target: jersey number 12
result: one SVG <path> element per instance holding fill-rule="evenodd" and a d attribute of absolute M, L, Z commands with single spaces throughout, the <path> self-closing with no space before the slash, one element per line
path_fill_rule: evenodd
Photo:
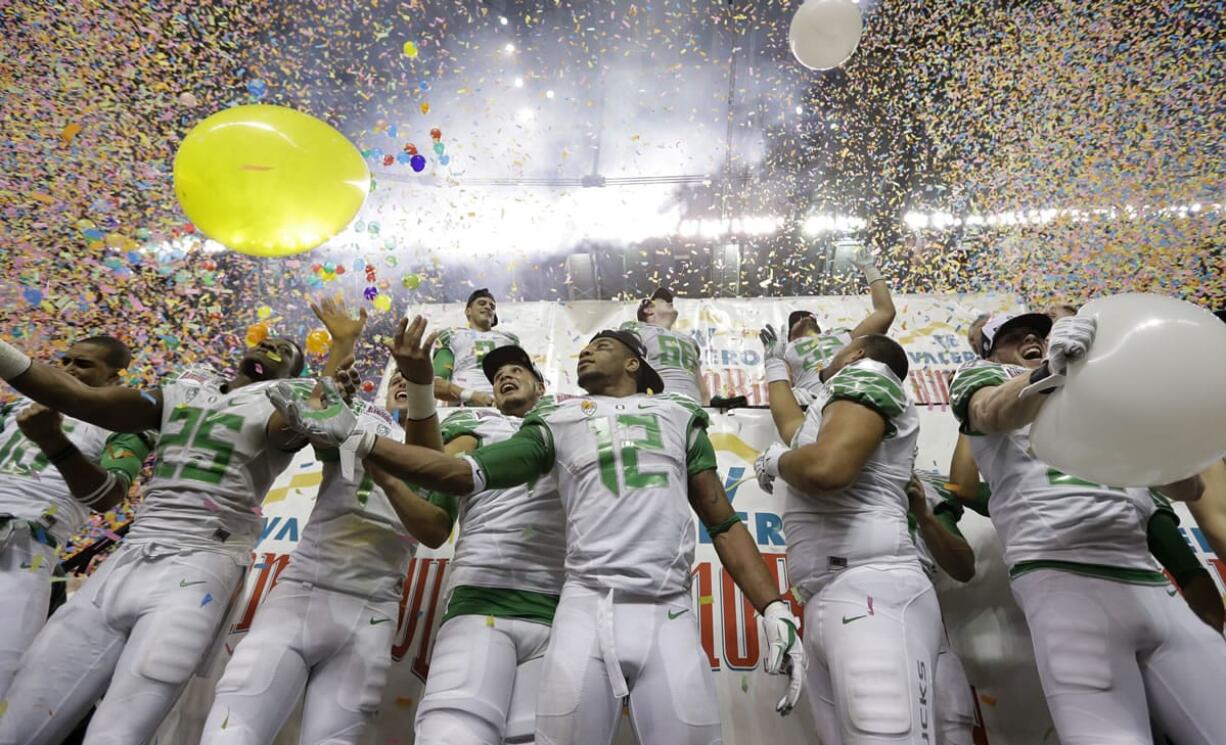
<path fill-rule="evenodd" d="M 621 496 L 618 474 L 622 473 L 625 489 L 645 488 L 666 486 L 668 482 L 668 473 L 654 472 L 640 472 L 638 465 L 639 452 L 645 450 L 663 450 L 664 446 L 660 424 L 657 416 L 653 414 L 626 414 L 590 419 L 589 427 L 596 439 L 601 478 L 605 486 L 616 496 Z M 615 450 L 614 441 L 620 444 L 620 448 Z M 641 431 L 641 436 L 636 434 L 636 430 Z"/>

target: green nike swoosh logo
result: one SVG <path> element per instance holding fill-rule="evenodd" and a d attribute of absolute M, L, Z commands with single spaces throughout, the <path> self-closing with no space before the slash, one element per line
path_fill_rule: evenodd
<path fill-rule="evenodd" d="M 845 625 L 864 618 L 868 616 L 866 614 L 850 617 L 844 616 L 842 619 L 842 623 Z"/>
<path fill-rule="evenodd" d="M 377 619 L 372 617 L 369 621 L 370 625 L 375 625 L 383 623 L 390 622 L 391 618 L 385 618 Z"/>
<path fill-rule="evenodd" d="M 29 562 L 23 562 L 19 565 L 21 569 L 28 569 L 32 567 L 32 564 Z"/>
<path fill-rule="evenodd" d="M 1172 597 L 1176 595 L 1178 591 L 1178 590 L 1171 588 L 1167 590 L 1167 594 Z"/>
<path fill-rule="evenodd" d="M 668 611 L 667 615 L 669 620 L 673 620 L 683 614 L 688 612 L 688 609 L 684 609 L 677 611 Z"/>
<path fill-rule="evenodd" d="M 184 579 L 181 579 L 179 587 L 183 588 L 206 583 L 206 581 L 196 581 L 188 582 Z"/>

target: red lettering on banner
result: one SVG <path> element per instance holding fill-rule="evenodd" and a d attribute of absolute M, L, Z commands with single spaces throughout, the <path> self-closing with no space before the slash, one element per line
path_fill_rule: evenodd
<path fill-rule="evenodd" d="M 729 668 L 743 670 L 756 668 L 760 660 L 759 627 L 755 610 L 750 602 L 741 592 L 726 569 L 721 569 L 721 601 L 723 621 L 723 644 L 724 658 Z M 742 639 L 745 646 L 742 650 Z"/>
<path fill-rule="evenodd" d="M 783 598 L 788 604 L 792 612 L 801 624 L 797 631 L 803 638 L 804 628 L 804 617 L 803 608 L 796 600 L 788 584 L 786 577 L 786 553 L 763 552 L 762 557 L 777 586 L 783 594 Z"/>
<path fill-rule="evenodd" d="M 432 642 L 428 637 L 433 626 L 446 567 L 450 560 L 445 558 L 429 559 L 413 558 L 407 571 L 400 603 L 396 642 L 391 651 L 394 662 L 403 659 L 411 646 L 419 627 L 419 621 L 424 617 L 426 622 L 422 628 L 423 641 L 412 667 L 413 672 L 424 681 L 428 670 L 429 650 Z M 434 579 L 429 592 L 426 588 L 432 574 Z"/>
<path fill-rule="evenodd" d="M 270 592 L 275 586 L 280 574 L 288 566 L 290 559 L 290 554 L 280 555 L 270 552 L 264 552 L 263 559 L 255 562 L 259 574 L 243 615 L 239 622 L 231 629 L 231 633 L 245 631 L 249 629 L 254 619 L 258 607 L 266 592 Z"/>
<path fill-rule="evenodd" d="M 701 642 L 707 656 L 709 664 L 712 670 L 718 670 L 720 666 L 719 661 L 714 652 L 714 602 L 712 580 L 712 565 L 708 562 L 703 562 L 695 565 L 691 575 L 697 578 L 696 587 L 697 596 L 695 606 L 699 621 Z"/>

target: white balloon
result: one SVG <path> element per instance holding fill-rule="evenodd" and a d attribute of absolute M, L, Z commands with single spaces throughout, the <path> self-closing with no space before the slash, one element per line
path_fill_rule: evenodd
<path fill-rule="evenodd" d="M 791 50 L 801 64 L 811 69 L 826 70 L 837 67 L 846 61 L 857 48 L 863 29 L 862 19 L 858 5 L 850 0 L 808 0 L 795 13 L 789 28 L 789 42 Z"/>
<path fill-rule="evenodd" d="M 1093 300 L 1080 309 L 1078 316 L 1096 318 L 1097 334 L 1085 359 L 1071 363 L 1066 384 L 1044 404 L 1030 430 L 1032 449 L 1042 461 L 1067 473 L 1089 481 L 1117 487 L 1162 485 L 1197 474 L 1226 453 L 1226 324 L 1198 306 L 1172 298 L 1146 294 L 1125 294 Z"/>

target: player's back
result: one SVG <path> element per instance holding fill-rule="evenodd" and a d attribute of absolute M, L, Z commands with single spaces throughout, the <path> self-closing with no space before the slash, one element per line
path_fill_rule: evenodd
<path fill-rule="evenodd" d="M 454 359 L 453 364 L 452 381 L 463 388 L 492 393 L 492 384 L 485 376 L 481 366 L 485 355 L 497 348 L 510 345 L 519 345 L 519 340 L 515 335 L 494 329 L 483 331 L 465 327 L 444 330 L 440 335 L 437 344 L 438 348 L 450 350 Z"/>
<path fill-rule="evenodd" d="M 17 416 L 34 402 L 23 399 L 0 408 L 0 515 L 11 515 L 22 520 L 42 522 L 60 545 L 82 526 L 89 513 L 89 509 L 72 497 L 67 484 L 57 468 L 51 465 L 45 453 L 25 436 L 18 426 Z M 97 426 L 64 416 L 62 426 L 64 434 L 87 460 L 96 463 L 101 456 L 110 433 Z"/>
<path fill-rule="evenodd" d="M 911 475 L 919 427 L 914 405 L 906 396 L 901 382 L 883 363 L 863 358 L 833 375 L 808 411 L 790 446 L 794 448 L 815 443 L 820 432 L 824 410 L 833 401 L 848 400 L 871 408 L 887 420 L 885 435 L 852 483 L 840 491 L 805 495 L 784 482 L 784 531 L 788 537 L 789 577 L 794 587 L 811 597 L 841 569 L 867 564 L 918 564 L 917 553 L 908 528 L 906 487 Z"/>
<path fill-rule="evenodd" d="M 385 495 L 359 460 L 351 478 L 344 478 L 336 450 L 316 451 L 317 458 L 323 462 L 323 477 L 314 506 L 297 545 L 281 578 L 304 582 L 323 588 L 365 597 L 393 599 L 400 595 L 403 579 L 416 545 Z M 395 425 L 384 410 L 361 401 L 351 404 L 363 427 L 384 437 L 402 441 L 403 430 Z"/>
<path fill-rule="evenodd" d="M 1013 569 L 1025 561 L 1061 561 L 1133 569 L 1152 569 L 1147 544 L 1143 500 L 1126 490 L 1094 484 L 1063 473 L 1037 459 L 1030 445 L 1029 426 L 1008 432 L 985 435 L 974 432 L 965 423 L 970 397 L 980 388 L 1003 384 L 1013 376 L 1030 373 L 1026 368 L 978 360 L 960 369 L 951 383 L 951 403 L 955 414 L 964 425 L 978 469 L 991 490 L 990 515 L 1003 543 L 1006 563 Z"/>
<path fill-rule="evenodd" d="M 245 560 L 258 539 L 261 522 L 256 510 L 276 477 L 290 464 L 294 452 L 282 451 L 270 444 L 265 426 L 274 410 L 265 391 L 278 381 L 263 381 L 227 391 L 223 390 L 226 380 L 207 368 L 191 368 L 163 387 L 163 408 L 153 476 L 146 485 L 144 500 L 125 542 L 170 544 L 175 546 L 229 552 Z M 311 381 L 298 381 L 303 393 L 309 392 Z"/>
<path fill-rule="evenodd" d="M 697 402 L 702 403 L 697 379 L 701 358 L 701 350 L 692 335 L 652 324 L 633 321 L 622 324 L 620 328 L 634 333 L 643 343 L 647 353 L 647 360 L 660 376 L 666 393 L 684 395 Z"/>
<path fill-rule="evenodd" d="M 798 338 L 788 343 L 785 352 L 785 358 L 792 376 L 793 388 L 806 390 L 816 394 L 820 393 L 823 384 L 820 378 L 820 371 L 827 365 L 837 352 L 851 341 L 851 330 L 844 328 L 838 328 L 824 334 Z"/>
<path fill-rule="evenodd" d="M 565 538 L 563 514 L 554 476 L 550 473 L 532 483 L 504 489 L 491 489 L 461 498 L 459 502 L 459 532 L 450 571 L 450 586 L 472 586 L 531 591 L 553 595 L 560 593 L 564 577 Z M 455 411 L 442 423 L 441 432 L 445 443 L 463 435 L 477 438 L 480 447 L 504 441 L 520 429 L 523 420 L 489 409 Z"/>
<path fill-rule="evenodd" d="M 666 394 L 653 396 L 639 395 L 624 397 L 589 396 L 538 408 L 525 419 L 525 426 L 541 424 L 548 429 L 554 452 L 559 491 L 567 519 L 567 579 L 598 590 L 614 589 L 625 597 L 662 598 L 688 591 L 696 537 L 688 497 L 688 455 L 695 427 L 706 427 L 707 414 L 686 397 Z"/>

